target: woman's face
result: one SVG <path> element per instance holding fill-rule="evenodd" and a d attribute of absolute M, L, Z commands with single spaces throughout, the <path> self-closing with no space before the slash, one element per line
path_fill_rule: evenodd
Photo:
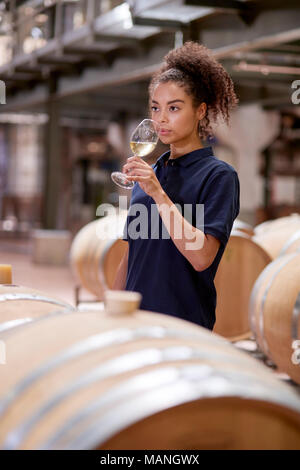
<path fill-rule="evenodd" d="M 193 104 L 192 97 L 185 92 L 184 88 L 171 81 L 159 84 L 155 88 L 151 100 L 152 119 L 159 124 L 160 128 L 159 133 L 160 140 L 165 144 L 185 145 L 196 138 L 199 139 L 198 132 L 198 126 L 199 120 L 203 118 L 205 114 L 206 106 L 203 102 L 196 110 Z"/>

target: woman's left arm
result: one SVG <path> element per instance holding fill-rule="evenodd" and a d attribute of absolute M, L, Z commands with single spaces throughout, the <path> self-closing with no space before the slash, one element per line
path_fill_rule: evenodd
<path fill-rule="evenodd" d="M 203 271 L 209 267 L 214 260 L 220 245 L 220 241 L 212 235 L 206 234 L 189 223 L 182 215 L 175 205 L 161 187 L 161 191 L 152 196 L 157 205 L 160 216 L 174 243 L 178 249 L 192 265 L 196 271 Z M 181 236 L 178 237 L 178 232 Z"/>
<path fill-rule="evenodd" d="M 208 268 L 214 260 L 220 245 L 220 241 L 212 235 L 206 235 L 200 230 L 188 222 L 182 215 L 175 205 L 167 195 L 161 186 L 152 167 L 144 161 L 138 157 L 130 157 L 124 166 L 123 170 L 129 180 L 138 182 L 140 186 L 155 202 L 162 220 L 171 238 L 178 249 L 197 271 L 202 271 Z M 134 175 L 129 174 L 134 171 Z"/>

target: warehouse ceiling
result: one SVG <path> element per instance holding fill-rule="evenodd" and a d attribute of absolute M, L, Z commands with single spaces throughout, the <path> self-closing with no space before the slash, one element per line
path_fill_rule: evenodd
<path fill-rule="evenodd" d="M 88 113 L 97 116 L 107 115 L 112 116 L 124 112 L 145 113 L 148 79 L 159 66 L 165 53 L 189 39 L 198 41 L 210 48 L 232 76 L 241 102 L 258 102 L 269 108 L 291 105 L 292 83 L 300 78 L 300 1 L 256 0 L 130 0 L 126 2 L 97 0 L 81 1 L 30 0 L 30 1 L 0 2 L 0 38 L 12 52 L 11 60 L 2 61 L 0 67 L 0 78 L 6 85 L 6 104 L 0 107 L 1 112 L 19 111 L 32 109 L 42 111 L 51 98 L 60 102 L 63 113 L 72 115 Z"/>

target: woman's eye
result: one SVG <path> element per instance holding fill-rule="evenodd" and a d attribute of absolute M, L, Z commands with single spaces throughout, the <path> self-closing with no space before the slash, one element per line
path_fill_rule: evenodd
<path fill-rule="evenodd" d="M 155 106 L 152 106 L 151 109 L 154 113 L 155 112 L 159 109 Z"/>
<path fill-rule="evenodd" d="M 170 109 L 171 111 L 175 111 L 179 109 L 177 106 L 171 106 Z"/>

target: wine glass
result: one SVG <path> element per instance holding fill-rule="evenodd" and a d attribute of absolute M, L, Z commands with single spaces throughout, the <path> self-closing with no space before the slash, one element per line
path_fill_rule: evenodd
<path fill-rule="evenodd" d="M 158 127 L 156 122 L 150 119 L 144 119 L 137 127 L 134 131 L 131 136 L 130 142 L 130 146 L 135 156 L 143 157 L 147 155 L 153 151 L 158 141 Z M 126 189 L 132 189 L 134 185 L 134 182 L 128 180 L 125 174 L 121 172 L 113 172 L 111 175 L 112 180 L 119 186 Z"/>

